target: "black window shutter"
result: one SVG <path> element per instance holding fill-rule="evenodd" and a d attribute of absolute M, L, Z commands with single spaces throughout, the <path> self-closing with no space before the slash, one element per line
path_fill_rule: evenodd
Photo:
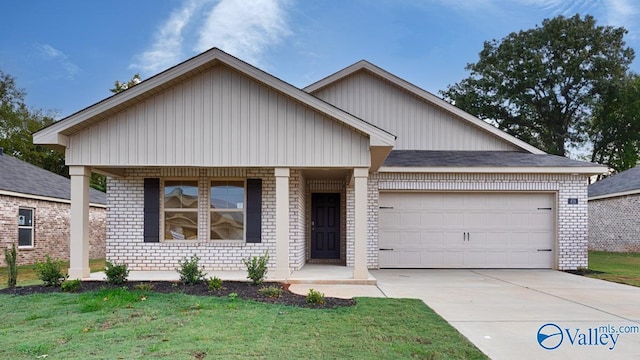
<path fill-rule="evenodd" d="M 247 179 L 246 210 L 246 243 L 261 243 L 261 221 L 262 199 L 262 179 Z"/>
<path fill-rule="evenodd" d="M 159 242 L 160 200 L 160 178 L 144 178 L 144 242 Z"/>

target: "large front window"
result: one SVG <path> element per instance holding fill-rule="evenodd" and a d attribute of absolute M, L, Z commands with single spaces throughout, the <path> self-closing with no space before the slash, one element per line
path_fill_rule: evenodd
<path fill-rule="evenodd" d="M 166 180 L 164 183 L 164 219 L 165 239 L 170 240 L 198 240 L 198 185 L 197 181 L 180 181 Z"/>
<path fill-rule="evenodd" d="M 244 204 L 245 198 L 245 186 L 244 181 L 212 181 L 210 189 L 210 239 L 215 240 L 244 240 L 245 208 Z"/>

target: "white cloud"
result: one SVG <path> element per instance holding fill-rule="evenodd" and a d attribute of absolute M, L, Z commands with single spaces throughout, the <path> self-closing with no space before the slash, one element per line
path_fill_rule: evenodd
<path fill-rule="evenodd" d="M 212 8 L 199 32 L 199 39 L 194 49 L 200 52 L 215 46 L 254 65 L 258 63 L 260 55 L 270 46 L 278 44 L 282 39 L 291 33 L 287 25 L 285 6 L 289 1 L 277 0 L 257 0 L 253 1 L 239 0 L 221 0 L 216 6 Z"/>
<path fill-rule="evenodd" d="M 278 43 L 289 34 L 286 18 L 285 6 L 289 0 L 257 0 L 253 1 L 239 0 L 185 0 L 180 8 L 174 10 L 154 34 L 154 41 L 150 48 L 135 57 L 135 61 L 129 68 L 137 69 L 146 75 L 152 75 L 178 63 L 187 57 L 206 50 L 213 47 L 217 47 L 252 64 L 259 62 L 260 55 L 270 46 Z"/>
<path fill-rule="evenodd" d="M 624 26 L 632 23 L 637 21 L 637 17 L 640 11 L 637 0 L 605 0 L 605 6 L 607 10 L 607 22 L 612 25 Z"/>
<path fill-rule="evenodd" d="M 183 38 L 186 27 L 201 8 L 212 1 L 206 1 L 188 0 L 183 3 L 183 6 L 172 11 L 168 18 L 158 29 L 154 35 L 154 41 L 150 48 L 137 56 L 135 62 L 129 66 L 133 69 L 138 69 L 146 75 L 152 75 L 178 63 L 183 59 Z"/>
<path fill-rule="evenodd" d="M 46 60 L 51 61 L 55 61 L 59 64 L 63 71 L 63 75 L 53 75 L 56 77 L 65 77 L 71 80 L 73 80 L 78 73 L 82 70 L 76 65 L 70 61 L 67 55 L 61 51 L 48 44 L 37 44 L 36 47 L 42 57 Z"/>

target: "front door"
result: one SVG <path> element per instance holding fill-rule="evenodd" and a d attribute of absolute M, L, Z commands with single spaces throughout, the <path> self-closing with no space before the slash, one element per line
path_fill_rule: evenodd
<path fill-rule="evenodd" d="M 311 259 L 340 259 L 340 193 L 315 193 L 312 194 L 311 251 Z"/>

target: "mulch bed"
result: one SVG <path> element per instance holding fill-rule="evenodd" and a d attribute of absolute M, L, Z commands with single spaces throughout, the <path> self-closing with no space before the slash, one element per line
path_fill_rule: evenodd
<path fill-rule="evenodd" d="M 151 284 L 153 292 L 162 293 L 182 293 L 190 295 L 228 297 L 232 293 L 236 293 L 238 298 L 268 303 L 310 308 L 332 308 L 350 306 L 355 304 L 354 299 L 345 299 L 326 297 L 324 304 L 307 304 L 306 296 L 293 293 L 288 290 L 288 284 L 266 282 L 262 285 L 255 286 L 248 282 L 224 281 L 222 289 L 215 291 L 209 291 L 207 284 L 187 285 L 178 282 L 162 281 L 130 281 L 118 286 L 99 281 L 84 281 L 77 292 L 88 292 L 111 288 L 126 287 L 130 290 L 135 290 L 139 284 Z M 0 289 L 0 294 L 25 295 L 62 292 L 60 287 L 36 285 Z M 283 289 L 282 296 L 276 298 L 264 296 L 258 292 L 261 287 L 277 285 Z"/>

